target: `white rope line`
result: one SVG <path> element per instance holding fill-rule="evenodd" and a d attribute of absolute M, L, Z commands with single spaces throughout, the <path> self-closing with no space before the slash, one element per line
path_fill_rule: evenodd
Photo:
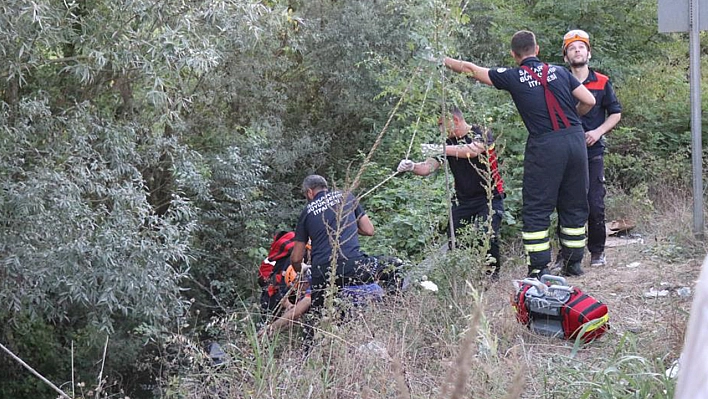
<path fill-rule="evenodd" d="M 410 154 L 415 137 L 417 133 L 419 124 L 425 103 L 426 103 L 427 96 L 429 92 L 432 85 L 432 78 L 434 73 L 434 69 L 430 76 L 426 85 L 426 90 L 420 107 L 412 136 L 406 153 L 405 159 L 409 159 Z"/>
<path fill-rule="evenodd" d="M 381 142 L 384 134 L 388 128 L 392 120 L 412 85 L 413 81 L 420 71 L 422 67 L 418 66 L 412 76 L 400 98 L 391 112 L 387 121 L 377 138 L 374 144 L 367 155 L 362 165 L 359 169 L 350 187 L 350 191 L 354 191 L 358 186 L 364 171 L 369 163 L 375 151 Z M 362 197 L 358 197 L 359 200 Z"/>
<path fill-rule="evenodd" d="M 448 200 L 448 213 L 451 250 L 456 248 L 456 238 L 454 230 L 454 224 L 452 212 L 452 198 L 450 194 L 450 179 L 448 169 L 449 168 L 445 167 L 445 183 L 446 193 Z M 413 134 L 407 151 L 405 159 L 409 158 L 415 136 L 428 92 L 431 86 L 430 81 L 432 74 L 431 74 L 420 110 L 417 119 Z M 445 101 L 445 65 L 440 69 L 441 73 L 441 113 L 444 119 L 447 117 L 447 113 Z M 362 195 L 357 198 L 360 200 L 385 183 L 400 173 L 396 171 Z M 391 114 L 387 123 L 380 135 L 377 144 L 387 127 L 391 119 L 401 103 L 413 80 L 413 77 L 398 103 Z M 443 140 L 442 147 L 444 156 L 444 151 L 446 143 L 447 127 L 447 123 L 443 123 L 443 131 L 442 129 Z M 354 181 L 353 189 L 357 183 L 364 169 L 362 168 Z M 448 14 L 444 14 L 444 23 L 447 20 Z M 368 160 L 373 152 L 373 148 L 366 159 Z M 438 42 L 437 31 L 435 41 Z M 414 77 L 420 69 L 419 67 Z"/>
<path fill-rule="evenodd" d="M 360 198 L 360 199 L 366 196 L 377 189 L 377 188 L 381 186 L 394 177 L 400 173 L 400 172 L 397 171 L 392 174 L 376 185 L 365 193 L 358 197 Z"/>
<path fill-rule="evenodd" d="M 430 75 L 430 76 L 426 85 L 426 89 L 418 114 L 417 118 L 408 148 L 406 154 L 405 159 L 409 159 L 410 154 L 418 129 L 421 117 L 425 103 L 426 103 L 428 94 L 432 85 L 432 79 L 434 72 L 434 70 Z M 366 197 L 368 195 L 387 182 L 391 179 L 399 174 L 401 172 L 396 171 L 377 184 L 359 197 L 359 199 Z"/>

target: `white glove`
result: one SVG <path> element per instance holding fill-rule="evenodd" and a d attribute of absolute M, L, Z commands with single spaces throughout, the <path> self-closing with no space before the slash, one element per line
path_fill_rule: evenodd
<path fill-rule="evenodd" d="M 438 144 L 421 144 L 421 151 L 423 155 L 425 158 L 434 157 L 438 155 L 442 155 L 443 151 L 443 149 L 442 145 Z"/>
<path fill-rule="evenodd" d="M 426 47 L 419 52 L 420 58 L 426 61 L 434 64 L 440 66 L 443 64 L 444 56 L 439 54 L 433 49 L 430 47 Z"/>
<path fill-rule="evenodd" d="M 413 171 L 415 167 L 415 163 L 413 161 L 406 159 L 402 160 L 401 160 L 397 168 L 398 173 Z"/>
<path fill-rule="evenodd" d="M 307 264 L 303 262 L 302 264 L 301 262 L 301 271 L 302 273 L 306 273 L 311 267 L 311 265 Z"/>

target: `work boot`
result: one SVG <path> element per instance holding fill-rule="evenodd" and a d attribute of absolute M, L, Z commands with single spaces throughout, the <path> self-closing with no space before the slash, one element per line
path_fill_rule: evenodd
<path fill-rule="evenodd" d="M 561 274 L 563 276 L 580 276 L 584 274 L 584 272 L 581 267 L 581 263 L 582 262 L 578 261 L 573 263 L 568 264 L 562 269 Z"/>
<path fill-rule="evenodd" d="M 605 266 L 606 264 L 606 258 L 604 252 L 599 252 L 601 253 L 592 253 L 591 256 L 590 266 Z"/>
<path fill-rule="evenodd" d="M 555 261 L 549 264 L 551 274 L 556 274 L 560 273 L 564 266 L 566 262 L 559 253 L 556 257 Z"/>
<path fill-rule="evenodd" d="M 535 278 L 539 280 L 544 275 L 550 274 L 547 268 L 529 268 L 529 272 L 527 276 L 529 278 Z"/>

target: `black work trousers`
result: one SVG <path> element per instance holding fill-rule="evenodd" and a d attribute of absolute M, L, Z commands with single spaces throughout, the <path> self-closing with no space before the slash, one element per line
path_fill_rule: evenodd
<path fill-rule="evenodd" d="M 572 126 L 568 128 L 547 132 L 539 135 L 529 136 L 526 146 L 524 163 L 522 220 L 523 224 L 522 233 L 529 270 L 545 268 L 551 262 L 551 254 L 549 236 L 550 217 L 555 208 L 559 216 L 561 249 L 563 258 L 573 262 L 582 260 L 585 246 L 585 226 L 588 216 L 588 161 L 584 133 L 581 126 Z"/>
<path fill-rule="evenodd" d="M 591 254 L 599 254 L 604 252 L 606 239 L 605 214 L 605 207 L 604 200 L 606 193 L 604 170 L 604 155 L 598 155 L 588 160 L 589 178 L 588 203 L 589 207 L 588 226 L 588 239 L 587 248 Z"/>
<path fill-rule="evenodd" d="M 472 223 L 478 228 L 483 228 L 489 216 L 489 206 L 487 197 L 484 196 L 474 200 L 453 203 L 452 209 L 453 227 L 457 237 L 459 229 Z M 491 202 L 492 214 L 491 219 L 492 235 L 490 238 L 490 247 L 487 253 L 492 259 L 489 265 L 497 274 L 501 268 L 500 249 L 500 232 L 501 224 L 504 212 L 503 197 L 498 194 L 493 197 Z"/>

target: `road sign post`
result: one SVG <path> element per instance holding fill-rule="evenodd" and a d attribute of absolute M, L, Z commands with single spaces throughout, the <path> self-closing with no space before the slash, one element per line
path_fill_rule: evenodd
<path fill-rule="evenodd" d="M 691 134 L 693 185 L 693 231 L 695 238 L 704 239 L 703 188 L 701 127 L 701 92 L 700 87 L 701 79 L 700 56 L 700 31 L 708 29 L 708 0 L 659 0 L 658 16 L 659 22 L 659 32 L 663 33 L 674 32 L 689 32 L 691 123 Z"/>

